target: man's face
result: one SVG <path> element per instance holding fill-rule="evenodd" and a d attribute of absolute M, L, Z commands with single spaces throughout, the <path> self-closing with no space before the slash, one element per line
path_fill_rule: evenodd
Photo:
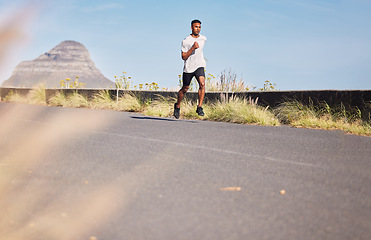
<path fill-rule="evenodd" d="M 192 26 L 192 34 L 196 36 L 198 36 L 201 30 L 201 24 L 199 23 L 194 23 Z"/>

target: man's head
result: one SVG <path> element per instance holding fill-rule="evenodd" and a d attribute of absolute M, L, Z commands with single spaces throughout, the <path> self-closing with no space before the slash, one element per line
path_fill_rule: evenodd
<path fill-rule="evenodd" d="M 194 36 L 198 36 L 201 30 L 201 21 L 196 19 L 191 22 L 192 33 Z"/>

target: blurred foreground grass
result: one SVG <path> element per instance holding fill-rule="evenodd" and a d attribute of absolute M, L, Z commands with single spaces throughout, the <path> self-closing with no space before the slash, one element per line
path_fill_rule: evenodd
<path fill-rule="evenodd" d="M 89 239 L 85 237 L 93 236 L 94 229 L 104 223 L 115 211 L 116 194 L 119 190 L 113 185 L 105 185 L 95 188 L 84 187 L 87 182 L 69 182 L 63 181 L 67 174 L 60 169 L 43 174 L 50 174 L 49 181 L 41 181 L 38 176 L 43 160 L 48 159 L 48 154 L 52 149 L 56 149 L 73 139 L 81 137 L 108 124 L 107 119 L 102 116 L 93 116 L 88 112 L 60 113 L 44 115 L 42 109 L 29 109 L 21 105 L 3 106 L 0 110 L 0 193 L 0 209 L 2 209 L 0 221 L 0 239 L 8 240 L 29 239 Z M 42 117 L 42 122 L 37 120 Z"/>
<path fill-rule="evenodd" d="M 79 194 L 71 196 L 69 194 L 73 188 L 83 189 L 80 184 L 72 184 L 61 181 L 40 181 L 37 176 L 37 170 L 43 159 L 47 159 L 47 155 L 50 150 L 62 145 L 71 139 L 80 137 L 107 124 L 107 120 L 102 117 L 92 117 L 87 113 L 57 114 L 45 116 L 41 109 L 35 111 L 21 105 L 8 105 L 0 107 L 0 207 L 1 211 L 0 224 L 0 240 L 46 239 L 97 239 L 93 234 L 97 226 L 103 225 L 106 221 L 116 211 L 114 203 L 118 189 L 110 185 L 82 190 Z M 28 28 L 43 6 L 45 1 L 32 0 L 14 4 L 19 5 L 15 10 L 1 11 L 2 16 L 0 24 L 0 70 L 14 53 L 29 39 Z M 31 104 L 45 104 L 45 87 L 41 85 L 36 88 L 25 98 L 18 95 L 10 95 L 7 101 Z M 55 179 L 64 179 L 56 170 L 54 174 Z M 45 117 L 44 122 L 37 122 L 38 117 Z"/>

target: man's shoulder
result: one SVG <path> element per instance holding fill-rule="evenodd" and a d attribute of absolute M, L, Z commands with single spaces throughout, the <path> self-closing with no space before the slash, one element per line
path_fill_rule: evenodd
<path fill-rule="evenodd" d="M 190 35 L 189 35 L 181 42 L 192 42 L 192 43 L 196 40 L 195 38 Z M 200 36 L 196 39 L 206 41 L 207 41 L 207 40 L 206 36 L 200 34 Z"/>
<path fill-rule="evenodd" d="M 193 38 L 191 35 L 187 35 L 189 36 L 185 37 L 183 41 L 188 41 Z"/>
<path fill-rule="evenodd" d="M 199 38 L 206 41 L 207 39 L 207 37 L 205 36 L 200 34 L 200 37 Z"/>
<path fill-rule="evenodd" d="M 201 37 L 199 37 L 201 41 L 202 41 L 206 42 L 207 40 L 206 36 L 202 35 L 199 36 Z"/>

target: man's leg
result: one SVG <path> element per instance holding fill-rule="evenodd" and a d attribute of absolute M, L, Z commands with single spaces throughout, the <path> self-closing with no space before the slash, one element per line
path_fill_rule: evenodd
<path fill-rule="evenodd" d="M 182 81 L 183 79 L 183 85 L 181 89 L 179 90 L 178 95 L 177 103 L 175 104 L 177 108 L 180 108 L 180 104 L 185 95 L 189 88 L 189 86 L 191 82 L 194 75 L 194 73 L 187 73 L 183 72 Z"/>
<path fill-rule="evenodd" d="M 176 105 L 177 108 L 180 108 L 180 104 L 185 95 L 189 88 L 189 86 L 184 86 L 179 90 L 178 94 L 178 97 Z"/>
<path fill-rule="evenodd" d="M 199 76 L 197 80 L 199 84 L 199 89 L 198 94 L 199 100 L 198 107 L 201 107 L 202 105 L 205 94 L 205 77 L 203 76 Z"/>
<path fill-rule="evenodd" d="M 193 73 L 183 73 L 183 85 L 181 89 L 180 89 L 178 93 L 178 97 L 177 101 L 174 105 L 174 112 L 173 116 L 177 119 L 179 119 L 180 115 L 180 104 L 185 95 L 189 88 L 190 83 L 193 77 Z"/>
<path fill-rule="evenodd" d="M 203 76 L 199 76 L 197 79 L 197 80 L 199 84 L 199 89 L 198 93 L 199 101 L 196 112 L 200 116 L 204 116 L 204 112 L 203 111 L 202 105 L 205 93 L 205 77 Z"/>
<path fill-rule="evenodd" d="M 179 90 L 178 95 L 178 99 L 176 103 L 174 105 L 174 111 L 173 116 L 177 119 L 179 119 L 180 115 L 180 104 L 186 92 L 188 91 L 189 87 L 190 86 L 184 86 Z"/>

